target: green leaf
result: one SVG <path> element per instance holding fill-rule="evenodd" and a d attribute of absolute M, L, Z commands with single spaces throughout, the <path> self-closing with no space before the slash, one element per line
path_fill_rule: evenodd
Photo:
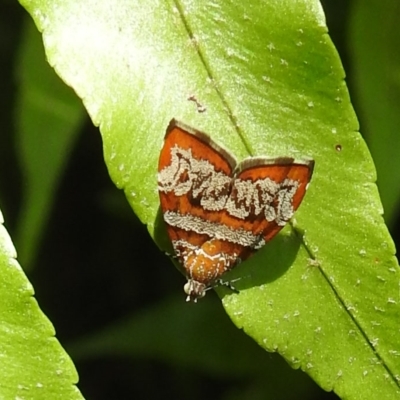
<path fill-rule="evenodd" d="M 3 225 L 3 218 L 0 213 L 0 295 L 1 299 L 0 308 L 0 352 L 2 360 L 2 365 L 0 371 L 0 397 L 4 399 L 83 399 L 75 385 L 78 379 L 75 369 L 70 359 L 54 336 L 54 328 L 38 307 L 37 303 L 33 296 L 33 290 L 16 259 L 16 253 L 10 238 Z"/>
<path fill-rule="evenodd" d="M 156 180 L 158 155 L 169 120 L 174 117 L 211 134 L 216 141 L 233 151 L 239 159 L 252 155 L 312 157 L 317 163 L 309 191 L 291 226 L 286 227 L 281 234 L 255 256 L 230 275 L 243 277 L 237 284 L 241 294 L 224 296 L 223 302 L 231 318 L 264 348 L 281 353 L 293 367 L 303 369 L 326 390 L 333 390 L 344 398 L 392 399 L 399 395 L 400 358 L 397 326 L 400 315 L 398 292 L 399 270 L 394 257 L 394 248 L 381 216 L 382 210 L 375 182 L 375 171 L 370 155 L 358 132 L 358 124 L 351 106 L 340 61 L 328 35 L 320 4 L 312 0 L 240 3 L 187 1 L 177 2 L 121 2 L 67 1 L 42 5 L 38 0 L 25 0 L 24 4 L 43 33 L 48 59 L 61 76 L 82 98 L 94 122 L 100 125 L 103 138 L 105 159 L 111 176 L 118 187 L 123 188 L 132 207 L 154 237 L 163 237 L 158 211 L 159 204 Z"/>

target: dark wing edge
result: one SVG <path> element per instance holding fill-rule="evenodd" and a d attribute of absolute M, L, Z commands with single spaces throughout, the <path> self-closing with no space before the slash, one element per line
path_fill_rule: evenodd
<path fill-rule="evenodd" d="M 218 144 L 206 133 L 202 131 L 196 129 L 174 118 L 169 122 L 166 132 L 165 137 L 167 137 L 170 132 L 175 128 L 178 128 L 191 135 L 195 137 L 222 155 L 228 162 L 233 172 L 236 169 L 238 164 L 236 158 L 227 150 Z"/>

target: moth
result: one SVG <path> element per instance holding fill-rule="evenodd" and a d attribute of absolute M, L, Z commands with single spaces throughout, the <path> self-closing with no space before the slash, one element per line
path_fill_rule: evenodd
<path fill-rule="evenodd" d="M 187 281 L 184 288 L 188 301 L 196 301 L 204 296 L 207 290 L 220 282 L 222 276 L 242 261 L 248 258 L 275 236 L 292 217 L 302 201 L 311 178 L 314 166 L 314 160 L 296 160 L 290 157 L 269 158 L 263 157 L 250 157 L 238 163 L 231 154 L 216 143 L 206 134 L 172 118 L 166 131 L 164 142 L 160 155 L 158 169 L 158 186 L 161 208 L 169 237 L 177 258 L 186 271 Z"/>

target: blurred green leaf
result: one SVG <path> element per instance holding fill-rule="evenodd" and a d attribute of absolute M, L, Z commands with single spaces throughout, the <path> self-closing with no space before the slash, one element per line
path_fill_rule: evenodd
<path fill-rule="evenodd" d="M 242 382 L 241 388 L 244 392 L 252 390 L 253 396 L 249 397 L 241 393 L 233 398 L 254 398 L 255 392 L 264 393 L 274 391 L 273 396 L 274 400 L 308 398 L 314 386 L 309 378 L 305 379 L 305 375 L 291 369 L 283 360 L 260 351 L 254 342 L 234 327 L 223 313 L 222 307 L 210 298 L 197 304 L 189 305 L 182 301 L 182 296 L 176 296 L 158 304 L 144 309 L 110 326 L 87 335 L 68 345 L 67 349 L 75 361 L 94 359 L 108 356 L 125 358 L 129 357 L 140 363 L 141 358 L 161 361 L 171 366 L 222 379 L 231 379 Z M 288 387 L 287 382 L 289 378 L 293 386 Z M 291 390 L 294 385 L 297 391 Z M 268 380 L 264 379 L 267 374 Z"/>
<path fill-rule="evenodd" d="M 400 101 L 400 32 L 398 28 L 400 21 L 400 5 L 398 1 L 387 0 L 361 1 L 354 1 L 349 27 L 351 40 L 350 44 L 352 60 L 354 64 L 356 91 L 365 124 L 362 128 L 374 159 L 378 174 L 378 185 L 385 213 L 385 218 L 388 223 L 393 224 L 398 213 L 400 202 L 400 137 L 399 133 L 400 119 L 399 105 Z"/>
<path fill-rule="evenodd" d="M 243 375 L 250 375 L 258 370 L 260 365 L 268 356 L 262 352 L 257 351 L 257 346 L 249 346 L 247 337 L 233 327 L 228 318 L 222 314 L 220 306 L 214 301 L 205 301 L 195 305 L 187 305 L 179 296 L 145 309 L 109 327 L 78 340 L 68 347 L 75 360 L 91 357 L 100 357 L 106 354 L 124 356 L 138 356 L 156 358 L 175 364 L 187 366 L 214 375 L 239 377 Z M 214 356 L 215 349 L 218 349 L 218 357 Z M 212 329 L 208 329 L 206 325 L 212 325 Z M 235 363 L 236 359 L 240 359 L 241 363 Z M 235 342 L 235 348 L 231 347 Z"/>
<path fill-rule="evenodd" d="M 16 259 L 16 253 L 10 238 L 3 225 L 3 218 L 0 213 L 0 294 L 1 298 L 0 309 L 0 352 L 2 360 L 2 365 L 0 371 L 0 397 L 6 399 L 83 399 L 75 385 L 78 379 L 74 366 L 70 359 L 54 336 L 54 328 L 38 307 L 37 303 L 33 296 L 33 290 Z"/>
<path fill-rule="evenodd" d="M 186 1 L 180 2 L 121 2 L 67 1 L 42 5 L 36 0 L 25 0 L 24 4 L 43 33 L 48 59 L 65 81 L 72 86 L 83 100 L 94 122 L 100 125 L 103 138 L 105 159 L 111 176 L 118 187 L 123 188 L 132 207 L 154 237 L 162 234 L 157 220 L 158 200 L 156 178 L 159 151 L 168 121 L 174 117 L 210 133 L 217 141 L 233 151 L 238 158 L 254 155 L 314 157 L 316 167 L 311 186 L 293 224 L 254 257 L 231 274 L 244 277 L 237 283 L 241 294 L 225 296 L 224 304 L 231 318 L 264 348 L 282 354 L 294 368 L 302 368 L 326 390 L 333 390 L 344 398 L 392 399 L 399 394 L 398 377 L 400 373 L 398 327 L 400 312 L 398 301 L 399 270 L 394 257 L 394 248 L 381 216 L 382 210 L 375 182 L 375 171 L 369 153 L 357 130 L 358 124 L 349 100 L 342 67 L 328 35 L 320 3 L 311 0 L 240 3 Z M 192 100 L 193 96 L 201 105 L 200 109 Z"/>
<path fill-rule="evenodd" d="M 81 103 L 72 90 L 62 83 L 51 67 L 46 63 L 41 37 L 31 20 L 26 20 L 25 27 L 21 43 L 17 71 L 19 86 L 19 94 L 16 110 L 17 142 L 17 154 L 19 155 L 23 174 L 23 200 L 19 217 L 17 239 L 19 258 L 25 269 L 29 269 L 33 262 L 38 251 L 43 231 L 50 214 L 60 179 L 70 157 L 72 148 L 76 141 L 85 113 Z"/>

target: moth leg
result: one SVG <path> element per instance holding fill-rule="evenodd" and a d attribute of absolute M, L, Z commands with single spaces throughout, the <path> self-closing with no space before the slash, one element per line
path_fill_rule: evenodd
<path fill-rule="evenodd" d="M 212 287 L 224 286 L 228 288 L 233 292 L 237 294 L 239 293 L 239 290 L 231 283 L 233 283 L 240 280 L 242 278 L 236 278 L 236 279 L 228 281 L 225 281 L 221 279 L 216 280 L 213 285 Z"/>

